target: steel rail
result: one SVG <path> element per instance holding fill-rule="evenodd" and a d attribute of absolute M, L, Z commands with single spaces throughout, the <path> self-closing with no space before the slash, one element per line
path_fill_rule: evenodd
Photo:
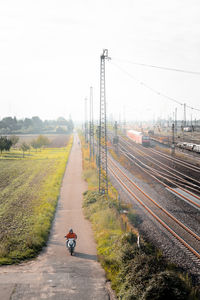
<path fill-rule="evenodd" d="M 186 183 L 189 187 L 190 188 L 196 191 L 197 192 L 199 192 L 199 189 L 195 189 L 195 187 L 199 188 L 199 186 L 198 186 L 195 184 L 194 184 L 191 182 L 177 175 L 172 173 L 171 171 L 164 169 L 165 168 L 161 166 L 160 167 L 158 163 L 153 163 L 161 169 L 165 171 L 166 172 L 165 174 L 165 176 L 168 176 L 173 175 L 176 179 L 180 181 L 185 182 L 185 185 Z M 146 160 L 151 162 L 151 160 L 150 159 L 145 157 Z M 140 160 L 134 156 L 136 159 L 142 163 L 141 160 Z M 127 151 L 124 147 L 125 146 L 119 145 L 122 147 Z M 131 147 L 131 151 L 133 151 L 134 153 L 134 151 Z M 166 173 L 168 173 L 171 175 L 167 175 Z M 159 172 L 158 169 L 157 172 Z M 129 145 L 128 147 L 130 147 Z"/>
<path fill-rule="evenodd" d="M 143 154 L 146 154 L 144 155 L 151 158 L 151 160 L 155 161 L 161 165 L 166 168 L 167 167 L 168 169 L 173 171 L 187 178 L 188 178 L 194 182 L 195 182 L 199 185 L 195 185 L 199 187 L 200 183 L 200 181 L 197 180 L 187 175 L 183 174 L 183 173 L 168 166 L 167 166 L 161 162 L 160 162 L 154 158 L 152 157 L 148 154 L 147 154 L 143 151 L 137 148 L 138 153 L 139 152 Z M 128 144 L 128 143 L 124 141 L 123 140 L 124 144 Z M 150 159 L 145 157 L 145 159 L 150 160 Z M 127 147 L 132 147 L 129 145 L 127 145 Z M 131 148 L 132 151 L 136 151 L 136 150 L 134 150 Z M 178 177 L 178 175 L 173 175 L 176 176 Z M 161 168 L 160 165 L 159 167 Z"/>
<path fill-rule="evenodd" d="M 136 148 L 138 152 L 142 153 L 142 155 L 145 155 L 145 159 L 148 160 L 152 159 L 151 160 L 155 161 L 154 164 L 161 168 L 165 167 L 165 171 L 167 171 L 168 173 L 169 172 L 178 178 L 181 178 L 183 181 L 183 178 L 176 174 L 170 172 L 172 171 L 176 173 L 181 174 L 179 175 L 183 176 L 188 179 L 184 179 L 187 180 L 191 184 L 195 186 L 199 187 L 200 183 L 200 181 L 196 180 L 196 179 L 189 176 L 169 166 L 154 158 L 140 149 L 139 149 L 138 145 L 135 145 Z M 133 149 L 132 150 L 133 143 L 132 146 L 129 142 L 125 141 L 122 141 L 123 143 L 127 145 L 127 147 L 131 148 L 131 151 L 137 151 Z M 188 180 L 189 179 L 197 183 L 198 185 L 192 183 Z M 162 167 L 158 165 L 162 165 L 163 167 Z M 166 166 L 168 169 L 168 171 L 166 169 Z"/>
<path fill-rule="evenodd" d="M 114 166 L 127 180 L 145 196 L 152 202 L 160 209 L 164 212 L 177 223 L 183 228 L 187 231 L 197 239 L 200 241 L 200 237 L 191 230 L 176 218 L 160 205 L 154 200 L 138 186 L 119 168 L 117 166 L 113 161 L 113 160 L 110 159 L 110 161 Z"/>
<path fill-rule="evenodd" d="M 175 237 L 199 259 L 200 259 L 200 254 L 191 246 L 181 237 L 171 228 L 162 220 L 146 205 L 136 196 L 133 192 L 113 170 L 109 165 L 109 169 L 113 175 L 125 188 L 147 211 L 162 225 Z M 194 237 L 195 239 L 200 240 L 200 237 L 183 224 L 177 219 L 169 213 L 150 197 L 144 192 L 132 181 L 128 178 L 124 172 L 120 170 L 117 166 L 114 167 L 134 186 L 143 194 L 163 212 L 177 224 Z M 111 161 L 110 158 L 109 161 Z"/>
<path fill-rule="evenodd" d="M 152 171 L 154 174 L 157 172 L 157 176 L 162 178 L 166 180 L 174 185 L 183 191 L 187 193 L 198 200 L 200 200 L 200 197 L 188 190 L 189 189 L 195 191 L 199 193 L 199 190 L 196 189 L 190 186 L 196 186 L 182 178 L 178 176 L 175 176 L 178 178 L 176 179 L 183 182 L 178 182 L 178 183 L 174 181 L 169 179 L 169 178 L 159 174 L 164 174 L 156 169 L 153 169 L 153 168 L 144 163 L 140 160 L 134 156 L 129 152 L 128 152 L 124 146 L 120 145 L 128 154 L 129 155 L 124 154 L 124 151 L 122 151 L 125 156 L 130 160 L 131 159 L 130 156 L 134 158 L 133 159 L 138 161 L 141 164 Z M 137 164 L 141 169 L 160 183 L 171 190 L 174 193 L 183 198 L 187 201 L 199 208 L 199 204 L 193 201 L 189 198 L 171 188 L 170 186 L 166 184 L 150 173 L 144 168 Z M 175 175 L 169 171 L 166 171 L 174 177 Z M 187 186 L 188 189 L 187 190 L 186 188 L 186 184 Z M 166 175 L 170 177 L 172 176 Z M 181 187 L 184 186 L 185 188 Z M 127 144 L 129 144 L 128 141 Z M 133 150 L 132 147 L 131 150 Z M 162 166 L 161 169 L 163 169 Z"/>
<path fill-rule="evenodd" d="M 132 160 L 136 160 L 141 164 L 151 171 L 153 173 L 162 178 L 163 178 L 168 181 L 182 190 L 186 192 L 198 200 L 200 200 L 200 197 L 197 195 L 182 187 L 179 185 L 184 185 L 185 187 L 184 180 L 183 183 L 178 183 L 173 180 L 171 180 L 167 177 L 164 176 L 165 174 L 164 173 L 157 170 L 147 165 L 137 158 L 128 152 L 125 153 L 125 151 L 121 151 L 127 158 Z M 195 190 L 196 192 L 197 190 L 191 187 L 188 188 Z M 144 168 L 137 164 L 137 166 L 138 166 L 145 170 Z M 162 181 L 160 182 L 163 184 L 165 184 Z M 130 158 L 131 155 L 134 158 Z M 188 199 L 189 201 L 189 198 Z"/>
<path fill-rule="evenodd" d="M 189 169 L 191 169 L 193 171 L 200 173 L 200 167 L 198 167 L 194 165 L 193 164 L 191 168 L 191 164 L 190 164 L 186 162 L 184 162 L 179 159 L 173 157 L 173 158 L 166 154 L 159 151 L 155 149 L 151 149 L 149 148 L 148 150 L 157 154 L 161 156 L 162 156 L 167 159 L 175 162 L 180 165 L 185 166 Z"/>
<path fill-rule="evenodd" d="M 152 177 L 158 182 L 164 186 L 169 189 L 174 193 L 175 193 L 179 196 L 183 198 L 187 201 L 196 206 L 199 208 L 200 208 L 200 204 L 197 203 L 192 200 L 184 195 L 175 190 L 165 183 L 163 182 L 153 175 L 143 167 L 135 162 L 135 164 L 150 176 Z M 175 185 L 182 190 L 186 192 L 192 196 L 199 200 L 200 198 L 200 197 L 181 187 L 177 184 L 172 182 Z M 161 177 L 162 177 L 170 182 L 171 182 L 169 179 L 161 175 L 157 175 Z M 144 164 L 144 163 L 140 161 L 141 165 L 142 164 L 147 167 L 150 167 Z M 130 159 L 130 157 L 124 153 L 125 156 L 129 159 Z M 129 155 L 133 156 L 130 154 L 129 154 Z M 140 160 L 136 159 L 137 160 L 139 161 Z M 135 160 L 135 157 L 134 158 Z"/>

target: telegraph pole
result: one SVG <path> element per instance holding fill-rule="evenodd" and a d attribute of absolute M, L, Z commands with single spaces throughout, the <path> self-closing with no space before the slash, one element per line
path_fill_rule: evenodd
<path fill-rule="evenodd" d="M 108 50 L 104 48 L 103 53 L 100 57 L 100 110 L 99 131 L 99 153 L 98 157 L 99 163 L 99 193 L 102 194 L 108 194 L 108 187 L 107 156 L 107 134 L 106 113 L 106 101 L 105 80 L 105 60 L 109 60 L 108 54 Z"/>

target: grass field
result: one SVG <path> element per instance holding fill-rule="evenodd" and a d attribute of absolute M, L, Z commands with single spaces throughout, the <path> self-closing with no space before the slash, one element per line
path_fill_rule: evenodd
<path fill-rule="evenodd" d="M 0 264 L 8 264 L 28 258 L 33 257 L 40 251 L 47 241 L 59 194 L 62 179 L 71 148 L 73 139 L 71 136 L 66 147 L 52 148 L 43 149 L 37 152 L 35 151 L 28 152 L 23 159 L 21 152 L 17 150 L 11 150 L 10 153 L 3 153 L 0 162 Z"/>

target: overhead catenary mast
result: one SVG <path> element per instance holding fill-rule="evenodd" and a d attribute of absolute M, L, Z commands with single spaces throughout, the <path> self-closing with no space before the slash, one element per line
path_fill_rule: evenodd
<path fill-rule="evenodd" d="M 106 113 L 106 100 L 105 79 L 105 59 L 109 60 L 108 54 L 108 50 L 104 48 L 103 53 L 100 57 L 100 109 L 99 130 L 99 151 L 98 155 L 99 165 L 99 193 L 102 194 L 107 194 L 108 192 L 108 184 L 107 163 L 107 134 Z"/>

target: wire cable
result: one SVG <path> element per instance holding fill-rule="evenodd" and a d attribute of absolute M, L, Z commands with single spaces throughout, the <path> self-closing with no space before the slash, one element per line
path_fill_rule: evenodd
<path fill-rule="evenodd" d="M 192 106 L 186 104 L 184 103 L 186 102 L 182 102 L 173 97 L 167 95 L 153 88 L 137 78 L 133 75 L 128 72 L 124 69 L 111 61 L 110 62 L 111 64 L 120 70 L 131 78 L 138 82 L 141 86 L 143 86 L 148 89 L 154 93 L 159 96 L 161 96 L 180 105 L 183 106 L 185 104 L 186 106 L 187 107 L 193 110 L 200 111 L 200 109 L 192 107 Z"/>
<path fill-rule="evenodd" d="M 113 59 L 120 62 L 123 62 L 132 64 L 145 67 L 161 69 L 162 70 L 172 71 L 184 73 L 195 75 L 200 75 L 200 72 L 198 71 L 193 71 L 182 69 L 167 67 L 154 65 L 142 63 L 135 62 L 127 60 L 125 60 L 117 58 L 111 58 Z"/>

